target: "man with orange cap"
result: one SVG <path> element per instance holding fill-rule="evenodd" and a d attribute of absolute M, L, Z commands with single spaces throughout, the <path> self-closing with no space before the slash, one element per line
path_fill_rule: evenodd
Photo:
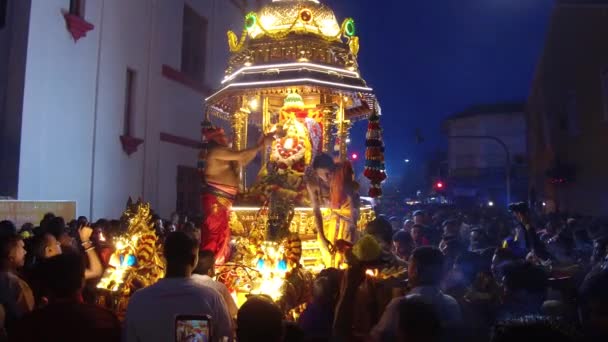
<path fill-rule="evenodd" d="M 201 250 L 210 250 L 215 253 L 216 263 L 221 264 L 228 260 L 230 252 L 229 244 L 230 240 L 229 215 L 231 207 L 237 195 L 239 183 L 239 168 L 246 165 L 254 159 L 258 152 L 274 140 L 273 135 L 264 135 L 255 147 L 239 151 L 235 151 L 229 147 L 228 140 L 222 128 L 212 126 L 209 121 L 204 121 L 202 127 L 203 147 L 199 156 L 199 162 L 198 169 L 203 181 L 201 200 L 202 209 L 204 216 L 201 229 Z"/>

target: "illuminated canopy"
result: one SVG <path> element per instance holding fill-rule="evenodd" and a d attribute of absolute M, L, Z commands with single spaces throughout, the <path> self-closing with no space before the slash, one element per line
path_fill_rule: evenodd
<path fill-rule="evenodd" d="M 306 0 L 281 0 L 274 1 L 261 9 L 257 14 L 251 12 L 246 23 L 246 28 L 251 39 L 259 38 L 265 35 L 273 35 L 291 32 L 309 33 L 318 35 L 331 40 L 337 40 L 340 38 L 341 28 L 332 10 L 318 1 Z"/>

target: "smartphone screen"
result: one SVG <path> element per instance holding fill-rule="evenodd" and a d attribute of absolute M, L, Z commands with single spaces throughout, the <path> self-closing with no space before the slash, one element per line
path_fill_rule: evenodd
<path fill-rule="evenodd" d="M 176 342 L 211 342 L 211 320 L 209 316 L 185 315 L 177 315 L 175 324 Z"/>

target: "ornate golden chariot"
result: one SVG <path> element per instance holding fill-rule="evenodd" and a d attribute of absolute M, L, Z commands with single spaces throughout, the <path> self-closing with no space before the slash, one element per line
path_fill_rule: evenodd
<path fill-rule="evenodd" d="M 224 78 L 218 90 L 206 99 L 206 118 L 213 117 L 228 121 L 231 125 L 233 134 L 233 147 L 238 150 L 246 148 L 249 128 L 256 127 L 264 133 L 278 132 L 276 140 L 263 157 L 263 166 L 254 185 L 244 190 L 232 212 L 231 229 L 236 247 L 236 257 L 219 276 L 236 294 L 240 303 L 242 296 L 251 292 L 264 293 L 280 301 L 285 295 L 285 280 L 292 273 L 304 270 L 318 271 L 323 268 L 312 213 L 305 186 L 306 179 L 310 176 L 309 164 L 317 153 L 336 153 L 341 160 L 347 160 L 348 131 L 354 121 L 365 119 L 380 110 L 373 91 L 361 76 L 357 60 L 359 43 L 354 19 L 348 18 L 339 23 L 330 8 L 315 0 L 275 0 L 260 9 L 245 16 L 243 32 L 239 36 L 232 31 L 228 31 L 228 41 L 231 54 Z M 362 228 L 374 215 L 370 205 L 364 204 L 357 227 Z M 292 296 L 284 309 L 290 309 L 301 303 L 301 293 Z"/>

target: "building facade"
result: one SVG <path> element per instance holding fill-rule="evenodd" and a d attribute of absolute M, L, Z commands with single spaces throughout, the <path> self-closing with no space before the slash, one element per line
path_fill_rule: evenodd
<path fill-rule="evenodd" d="M 0 4 L 0 167 L 0 195 L 23 200 L 72 200 L 77 202 L 77 213 L 92 218 L 119 217 L 129 196 L 150 201 L 155 211 L 166 217 L 175 210 L 191 212 L 198 210 L 198 179 L 195 168 L 200 144 L 200 123 L 204 112 L 203 100 L 223 77 L 228 51 L 225 31 L 241 26 L 247 3 L 243 1 L 209 0 L 2 0 Z"/>
<path fill-rule="evenodd" d="M 467 199 L 477 202 L 507 204 L 507 183 L 510 183 L 510 201 L 526 200 L 527 193 L 526 157 L 527 153 L 526 138 L 526 123 L 523 104 L 496 104 L 474 106 L 447 119 L 443 125 L 448 138 L 448 178 L 446 184 L 446 190 L 456 199 Z"/>
<path fill-rule="evenodd" d="M 582 4 L 569 4 L 565 1 L 555 6 L 542 57 L 537 67 L 527 107 L 528 137 L 530 156 L 530 192 L 532 200 L 549 211 L 562 211 L 594 215 L 608 215 L 608 161 L 605 150 L 608 144 L 608 5 Z"/>

